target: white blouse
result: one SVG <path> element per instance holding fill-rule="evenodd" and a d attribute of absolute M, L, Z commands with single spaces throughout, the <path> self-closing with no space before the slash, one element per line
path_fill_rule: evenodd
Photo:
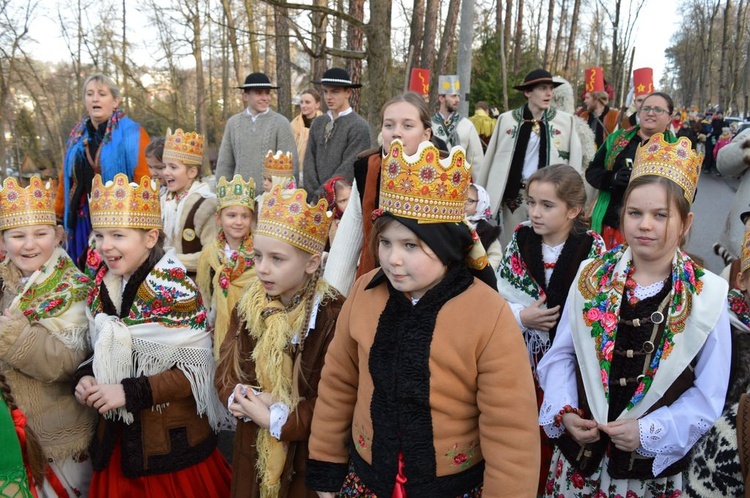
<path fill-rule="evenodd" d="M 672 464 L 685 456 L 690 449 L 722 413 L 729 378 L 731 361 L 731 335 L 726 305 L 715 327 L 708 336 L 697 358 L 694 384 L 671 405 L 662 407 L 639 419 L 640 445 L 637 451 L 643 456 L 655 458 L 652 471 L 657 475 Z M 539 423 L 550 438 L 558 438 L 564 431 L 564 427 L 554 427 L 554 417 L 566 404 L 578 408 L 578 397 L 575 372 L 576 358 L 568 313 L 570 306 L 565 307 L 553 345 L 539 363 L 537 370 L 540 384 L 545 394 L 539 417 Z M 661 286 L 636 290 L 639 297 L 645 297 L 660 290 Z"/>

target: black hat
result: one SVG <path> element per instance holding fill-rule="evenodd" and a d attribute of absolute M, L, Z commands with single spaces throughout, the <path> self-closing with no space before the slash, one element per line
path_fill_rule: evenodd
<path fill-rule="evenodd" d="M 245 90 L 258 89 L 277 89 L 280 87 L 272 86 L 270 81 L 267 75 L 263 73 L 257 72 L 259 73 L 252 73 L 247 76 L 243 85 L 236 88 Z"/>
<path fill-rule="evenodd" d="M 334 87 L 353 88 L 360 88 L 363 86 L 358 83 L 353 83 L 347 71 L 341 68 L 332 68 L 325 71 L 320 81 L 315 81 L 312 83 L 316 84 Z"/>
<path fill-rule="evenodd" d="M 532 90 L 535 85 L 542 84 L 551 84 L 555 88 L 562 85 L 564 83 L 554 81 L 550 73 L 543 69 L 536 69 L 527 74 L 522 84 L 514 86 L 515 90 L 523 91 Z"/>

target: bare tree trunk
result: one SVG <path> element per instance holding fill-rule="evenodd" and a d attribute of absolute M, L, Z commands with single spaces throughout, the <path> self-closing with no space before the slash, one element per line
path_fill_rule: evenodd
<path fill-rule="evenodd" d="M 440 0 L 427 0 L 426 5 L 425 21 L 424 26 L 424 35 L 419 68 L 430 68 L 435 72 L 435 44 L 437 29 L 438 10 L 440 5 Z"/>
<path fill-rule="evenodd" d="M 367 37 L 367 57 L 370 86 L 367 121 L 372 124 L 372 140 L 374 144 L 378 128 L 375 124 L 380 122 L 380 109 L 390 96 L 391 74 L 392 70 L 391 63 L 391 0 L 370 0 L 370 20 L 365 30 Z"/>
<path fill-rule="evenodd" d="M 742 65 L 742 51 L 741 47 L 745 45 L 745 38 L 747 34 L 745 29 L 746 25 L 747 6 L 744 0 L 739 0 L 737 8 L 737 19 L 735 31 L 736 40 L 732 45 L 733 74 L 732 75 L 732 102 L 737 104 L 736 106 L 739 110 L 739 105 L 740 79 L 739 81 L 740 68 Z"/>
<path fill-rule="evenodd" d="M 409 50 L 411 55 L 406 75 L 407 81 L 410 76 L 411 68 L 421 65 L 421 57 L 422 41 L 424 37 L 425 11 L 425 4 L 424 0 L 414 0 L 412 10 L 412 16 L 410 26 Z"/>
<path fill-rule="evenodd" d="M 205 98 L 206 94 L 202 53 L 201 24 L 201 20 L 199 8 L 199 1 L 195 0 L 193 6 L 191 22 L 193 33 L 192 48 L 196 66 L 196 105 L 197 127 L 200 133 L 205 136 L 207 135 L 206 111 L 206 103 Z M 203 174 L 207 175 L 211 173 L 210 166 L 207 155 L 208 154 L 204 154 L 203 161 Z"/>
<path fill-rule="evenodd" d="M 129 102 L 127 62 L 127 42 L 126 19 L 126 1 L 122 0 L 122 42 L 121 51 L 122 92 L 123 97 L 121 101 L 122 108 L 127 112 L 129 108 Z"/>
<path fill-rule="evenodd" d="M 561 7 L 561 13 L 555 41 L 554 50 L 550 72 L 553 74 L 557 73 L 559 68 L 559 60 L 561 53 L 562 34 L 567 27 L 567 0 L 562 0 Z M 564 74 L 567 78 L 570 75 Z"/>
<path fill-rule="evenodd" d="M 277 91 L 278 99 L 277 111 L 288 119 L 292 119 L 291 86 L 291 65 L 289 39 L 288 11 L 286 8 L 274 7 L 276 59 L 276 73 L 277 85 L 281 88 Z M 285 4 L 286 0 L 282 0 Z"/>
<path fill-rule="evenodd" d="M 332 43 L 334 48 L 339 49 L 343 48 L 343 20 L 339 17 L 335 17 L 333 23 L 333 30 Z M 331 63 L 333 67 L 342 67 L 345 65 L 344 60 L 341 56 L 336 55 L 332 57 L 332 61 Z M 344 4 L 343 0 L 335 0 L 336 4 L 336 10 L 339 12 L 344 12 Z"/>
<path fill-rule="evenodd" d="M 256 30 L 257 28 L 255 8 L 253 4 L 253 0 L 245 0 L 244 4 L 247 16 L 248 30 L 248 39 L 250 47 L 251 57 L 251 72 L 260 72 L 260 53 Z M 243 81 L 241 74 L 240 77 L 239 75 L 240 81 Z"/>
<path fill-rule="evenodd" d="M 232 53 L 232 57 L 234 68 L 235 77 L 237 84 L 241 84 L 244 80 L 244 76 L 242 73 L 242 65 L 236 31 L 236 23 L 233 11 L 231 0 L 221 0 L 226 26 L 226 37 L 228 40 Z M 253 30 L 251 26 L 249 30 Z"/>
<path fill-rule="evenodd" d="M 575 48 L 575 42 L 577 35 L 578 21 L 580 10 L 581 0 L 574 0 L 573 13 L 571 19 L 571 25 L 570 34 L 568 39 L 567 50 L 564 67 L 564 71 L 568 74 L 568 73 Z"/>
<path fill-rule="evenodd" d="M 354 51 L 362 51 L 364 47 L 363 42 L 364 32 L 358 27 L 350 24 L 347 34 L 347 49 Z M 352 80 L 356 82 L 362 81 L 362 59 L 355 58 L 351 58 L 347 60 L 346 66 Z M 360 21 L 364 21 L 364 0 L 349 0 L 349 14 Z M 359 113 L 361 104 L 361 92 L 353 92 L 350 101 L 351 106 Z"/>
<path fill-rule="evenodd" d="M 713 40 L 714 22 L 719 10 L 721 0 L 716 0 L 716 3 L 713 8 L 709 21 L 709 25 L 707 49 L 708 57 L 707 56 L 708 64 L 707 74 L 708 90 L 707 100 L 711 101 L 714 97 L 714 80 L 710 75 L 714 74 L 713 69 L 714 65 Z M 705 106 L 705 102 L 701 105 Z"/>
<path fill-rule="evenodd" d="M 313 81 L 319 81 L 323 74 L 327 68 L 327 63 L 325 55 L 327 23 L 327 16 L 323 13 L 314 11 L 312 14 L 312 49 L 315 55 L 311 60 L 312 76 Z M 320 7 L 327 7 L 327 0 L 313 0 L 313 5 Z"/>
<path fill-rule="evenodd" d="M 435 71 L 438 74 L 433 77 L 435 83 L 431 85 L 430 97 L 431 109 L 436 105 L 438 92 L 437 77 L 440 74 L 447 74 L 451 72 L 448 66 L 449 61 L 453 51 L 458 14 L 460 6 L 460 0 L 450 0 L 444 28 L 442 33 Z"/>
<path fill-rule="evenodd" d="M 548 0 L 548 14 L 546 32 L 545 45 L 543 58 L 541 66 L 549 70 L 549 65 L 551 52 L 552 36 L 552 31 L 554 20 L 554 14 L 555 0 Z M 540 11 L 541 14 L 541 8 Z"/>
<path fill-rule="evenodd" d="M 503 30 L 503 45 L 506 51 L 510 50 L 511 39 L 510 38 L 510 29 L 513 24 L 513 0 L 505 0 L 505 16 Z M 498 0 L 497 5 L 498 10 L 500 10 L 500 0 Z M 497 27 L 498 31 L 500 29 L 500 25 L 498 23 Z"/>
<path fill-rule="evenodd" d="M 726 0 L 723 16 L 723 20 L 722 37 L 720 57 L 719 80 L 719 84 L 718 103 L 725 111 L 728 107 L 727 75 L 728 53 L 729 45 L 728 34 L 728 30 L 731 8 L 731 0 Z"/>
<path fill-rule="evenodd" d="M 513 71 L 515 72 L 519 70 L 521 61 L 521 55 L 523 39 L 523 14 L 524 0 L 518 0 L 518 6 L 516 14 L 516 24 L 513 59 L 514 57 Z"/>
<path fill-rule="evenodd" d="M 229 37 L 227 33 L 228 29 L 227 14 L 224 10 L 224 21 L 221 26 L 220 37 L 221 35 L 221 60 L 222 76 L 221 91 L 222 105 L 221 118 L 224 123 L 229 115 L 229 58 L 229 48 L 228 43 Z M 240 77 L 236 72 L 236 67 L 235 70 L 235 80 L 239 85 Z"/>

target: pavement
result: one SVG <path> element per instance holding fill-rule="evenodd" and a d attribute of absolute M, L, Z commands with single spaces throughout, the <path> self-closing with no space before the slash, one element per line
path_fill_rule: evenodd
<path fill-rule="evenodd" d="M 719 241 L 720 236 L 724 229 L 726 220 L 739 184 L 739 178 L 719 177 L 706 173 L 700 176 L 696 197 L 693 207 L 695 218 L 693 226 L 688 237 L 687 245 L 684 249 L 689 253 L 698 256 L 703 259 L 705 267 L 718 275 L 724 268 L 723 260 L 713 253 L 713 244 Z"/>

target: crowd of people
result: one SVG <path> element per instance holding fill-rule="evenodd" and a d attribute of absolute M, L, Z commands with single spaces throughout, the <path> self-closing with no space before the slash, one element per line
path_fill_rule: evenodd
<path fill-rule="evenodd" d="M 526 103 L 495 118 L 485 102 L 470 119 L 457 113 L 461 90 L 458 76 L 440 76 L 437 108 L 428 107 L 429 73 L 416 69 L 411 91 L 393 97 L 383 106 L 376 143 L 372 126 L 350 107 L 351 93 L 361 87 L 344 69 L 332 68 L 299 97 L 300 113 L 292 122 L 270 109 L 272 83 L 263 73 L 251 73 L 240 88 L 246 109 L 227 120 L 213 180 L 203 178 L 204 136 L 179 128 L 151 141 L 143 128 L 120 111 L 118 87 L 104 74 L 91 75 L 84 84 L 85 116 L 70 134 L 58 192 L 36 176 L 27 185 L 8 177 L 0 190 L 0 442 L 0 496 L 17 497 L 480 497 L 677 497 L 744 496 L 750 416 L 750 205 L 744 176 L 727 225 L 725 248 L 737 258 L 720 277 L 683 249 L 696 215 L 691 210 L 702 168 L 740 177 L 750 165 L 750 134 L 703 133 L 704 155 L 698 136 L 686 136 L 670 95 L 654 90 L 650 68 L 635 70 L 632 112 L 612 109 L 601 67 L 586 70 L 583 109 L 579 116 L 556 107 L 556 91 L 569 84 L 538 68 L 516 86 Z M 232 452 L 221 452 L 219 440 L 231 443 Z"/>

